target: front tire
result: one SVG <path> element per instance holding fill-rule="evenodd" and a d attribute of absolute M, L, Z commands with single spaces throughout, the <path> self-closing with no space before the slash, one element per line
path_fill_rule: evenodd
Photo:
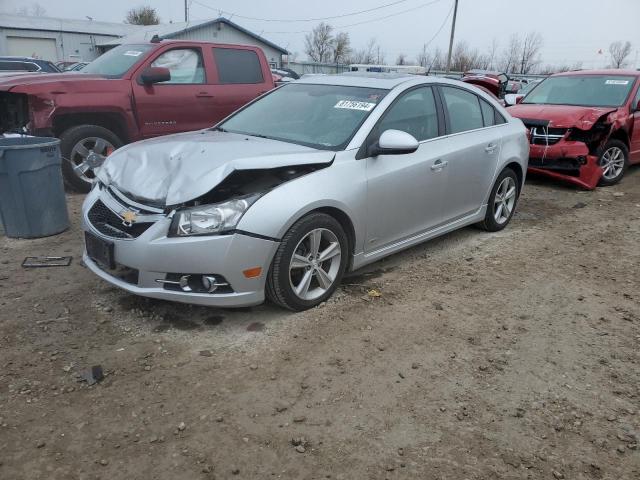
<path fill-rule="evenodd" d="M 618 183 L 623 177 L 626 171 L 628 164 L 628 160 L 629 154 L 627 146 L 620 140 L 612 139 L 607 142 L 601 150 L 599 157 L 598 164 L 604 171 L 599 183 L 600 186 L 611 186 Z"/>
<path fill-rule="evenodd" d="M 492 189 L 488 203 L 485 219 L 478 225 L 486 231 L 495 232 L 504 229 L 510 221 L 514 213 L 520 191 L 519 181 L 515 172 L 510 168 L 505 168 L 498 177 Z"/>
<path fill-rule="evenodd" d="M 285 308 L 296 311 L 302 311 L 318 305 L 328 299 L 335 291 L 341 280 L 347 265 L 349 254 L 348 240 L 343 228 L 335 218 L 323 213 L 312 213 L 297 221 L 285 235 L 275 255 L 267 277 L 266 290 L 267 297 L 273 302 Z"/>
<path fill-rule="evenodd" d="M 122 140 L 111 131 L 103 127 L 95 125 L 80 125 L 68 129 L 60 135 L 60 146 L 62 157 L 62 172 L 65 183 L 71 190 L 81 193 L 88 193 L 95 178 L 94 169 L 100 166 L 108 154 L 123 145 Z"/>

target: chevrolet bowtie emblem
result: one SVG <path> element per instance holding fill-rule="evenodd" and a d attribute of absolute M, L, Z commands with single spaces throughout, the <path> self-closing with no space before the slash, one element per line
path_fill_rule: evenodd
<path fill-rule="evenodd" d="M 136 221 L 137 217 L 136 213 L 132 211 L 125 211 L 121 213 L 121 216 L 123 220 L 123 225 L 128 226 L 130 226 Z"/>

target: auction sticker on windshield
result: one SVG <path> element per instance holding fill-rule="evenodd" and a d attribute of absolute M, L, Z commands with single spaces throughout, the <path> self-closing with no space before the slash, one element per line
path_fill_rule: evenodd
<path fill-rule="evenodd" d="M 630 81 L 626 80 L 615 80 L 609 79 L 605 81 L 606 86 L 607 85 L 628 85 Z"/>
<path fill-rule="evenodd" d="M 339 100 L 334 107 L 335 108 L 350 109 L 354 110 L 371 111 L 375 107 L 375 103 L 357 101 L 347 100 Z"/>
<path fill-rule="evenodd" d="M 129 50 L 131 51 L 127 51 L 123 54 L 126 56 L 131 56 L 136 57 L 141 55 L 143 53 L 140 51 L 135 51 Z"/>

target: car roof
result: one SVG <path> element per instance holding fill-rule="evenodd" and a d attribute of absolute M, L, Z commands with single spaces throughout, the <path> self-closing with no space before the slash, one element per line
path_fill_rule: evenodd
<path fill-rule="evenodd" d="M 565 72 L 557 73 L 551 76 L 593 75 L 620 76 L 640 76 L 640 71 L 636 70 L 628 69 L 602 69 L 600 70 L 577 70 Z"/>
<path fill-rule="evenodd" d="M 435 81 L 435 79 L 442 80 L 441 78 L 398 73 L 360 72 L 347 72 L 342 74 L 330 75 L 305 75 L 295 83 L 299 83 L 363 87 L 370 88 L 391 89 L 401 84 L 413 81 L 416 83 L 430 83 Z M 417 82 L 415 80 L 423 80 Z"/>

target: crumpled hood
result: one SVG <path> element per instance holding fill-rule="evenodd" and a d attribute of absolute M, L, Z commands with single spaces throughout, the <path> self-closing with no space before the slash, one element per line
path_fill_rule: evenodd
<path fill-rule="evenodd" d="M 517 118 L 524 119 L 549 120 L 549 127 L 556 128 L 569 128 L 576 127 L 582 130 L 590 130 L 600 117 L 617 110 L 616 108 L 606 107 L 589 107 L 558 105 L 519 104 L 508 108 L 508 112 L 513 116 Z"/>
<path fill-rule="evenodd" d="M 76 85 L 83 82 L 96 81 L 105 82 L 100 84 L 104 87 L 104 85 L 112 80 L 96 75 L 85 74 L 69 72 L 62 73 L 22 72 L 5 72 L 6 74 L 0 75 L 0 91 L 15 91 L 29 93 L 33 90 L 41 90 L 44 92 L 49 92 L 53 90 L 74 91 Z"/>
<path fill-rule="evenodd" d="M 266 169 L 298 165 L 330 163 L 335 156 L 334 152 L 315 149 L 289 143 L 237 134 L 207 130 L 203 130 L 160 137 L 128 145 L 111 154 L 97 173 L 99 180 L 140 201 L 164 206 L 175 205 L 194 199 L 210 191 L 235 170 Z"/>

